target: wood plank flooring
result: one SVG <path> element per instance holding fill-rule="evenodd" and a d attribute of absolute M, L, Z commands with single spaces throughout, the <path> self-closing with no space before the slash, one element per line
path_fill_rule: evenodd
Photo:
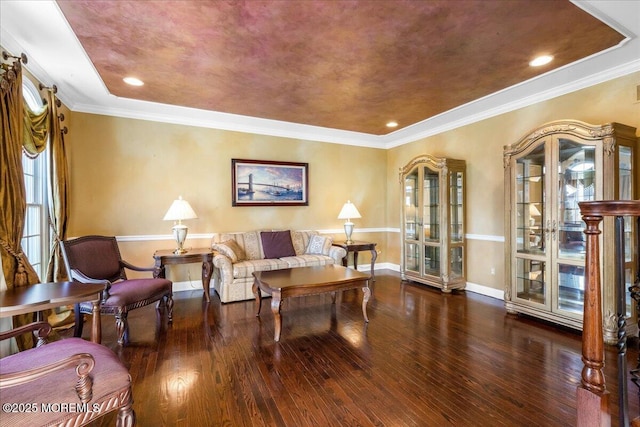
<path fill-rule="evenodd" d="M 368 310 L 370 324 L 364 324 L 361 308 L 362 291 L 348 291 L 339 296 L 334 306 L 328 294 L 284 300 L 281 342 L 273 342 L 273 317 L 268 300 L 264 301 L 260 318 L 255 318 L 253 301 L 222 304 L 213 290 L 210 304 L 204 303 L 201 289 L 175 293 L 174 322 L 169 327 L 164 316 L 158 321 L 154 306 L 134 310 L 130 315 L 131 344 L 121 349 L 116 343 L 113 317 L 103 317 L 103 343 L 117 352 L 130 371 L 134 384 L 134 406 L 139 426 L 491 426 L 571 426 L 576 424 L 575 395 L 582 367 L 580 334 L 524 317 L 506 315 L 502 301 L 469 292 L 445 294 L 436 289 L 401 281 L 397 272 L 377 271 Z M 607 346 L 605 372 L 614 426 L 617 412 L 616 348 Z M 638 414 L 637 387 L 629 382 L 631 416 Z M 638 354 L 637 344 L 629 344 L 628 367 L 635 367 Z M 94 422 L 93 426 L 115 425 L 115 414 Z"/>

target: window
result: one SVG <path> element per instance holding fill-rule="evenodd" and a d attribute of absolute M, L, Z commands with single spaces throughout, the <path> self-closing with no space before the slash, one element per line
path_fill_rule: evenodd
<path fill-rule="evenodd" d="M 47 267 L 49 258 L 50 237 L 48 224 L 47 187 L 48 147 L 34 159 L 23 153 L 22 161 L 26 192 L 26 210 L 25 223 L 22 241 L 22 249 L 41 280 L 46 280 Z M 39 92 L 31 81 L 25 78 L 23 82 L 23 96 L 28 106 L 34 111 L 39 111 L 44 107 Z"/>

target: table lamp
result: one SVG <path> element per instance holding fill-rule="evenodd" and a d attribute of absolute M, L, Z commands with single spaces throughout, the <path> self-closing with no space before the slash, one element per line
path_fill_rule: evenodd
<path fill-rule="evenodd" d="M 173 252 L 176 254 L 183 254 L 187 252 L 183 247 L 188 231 L 188 227 L 181 222 L 184 220 L 197 218 L 196 214 L 188 202 L 182 199 L 182 196 L 178 196 L 180 197 L 174 201 L 162 220 L 167 220 L 178 221 L 172 228 L 174 236 L 179 247 Z"/>
<path fill-rule="evenodd" d="M 534 217 L 539 217 L 542 215 L 540 211 L 536 206 L 535 204 L 531 203 L 529 205 L 530 225 L 534 226 L 536 222 L 536 218 Z"/>
<path fill-rule="evenodd" d="M 344 226 L 346 237 L 346 243 L 349 244 L 354 243 L 351 239 L 352 231 L 353 233 L 354 223 L 350 221 L 353 218 L 361 218 L 361 216 L 355 205 L 348 200 L 344 205 L 341 210 L 339 214 L 338 219 L 346 219 Z"/>

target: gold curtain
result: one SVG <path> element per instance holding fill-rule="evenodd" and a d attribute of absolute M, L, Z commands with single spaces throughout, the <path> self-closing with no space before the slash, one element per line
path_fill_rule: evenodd
<path fill-rule="evenodd" d="M 24 125 L 23 144 L 24 149 L 27 155 L 33 158 L 45 150 L 50 127 L 51 115 L 51 107 L 47 105 L 39 112 L 32 111 L 26 102 L 23 102 Z"/>
<path fill-rule="evenodd" d="M 68 277 L 61 252 L 60 241 L 64 241 L 67 237 L 68 209 L 68 168 L 64 135 L 68 129 L 60 127 L 60 121 L 64 120 L 64 116 L 58 113 L 58 101 L 55 97 L 55 87 L 48 90 L 48 104 L 51 108 L 50 119 L 50 148 L 49 187 L 50 195 L 49 214 L 50 224 L 54 239 L 51 251 L 47 274 L 47 282 L 68 280 Z"/>
<path fill-rule="evenodd" d="M 10 64 L 2 64 L 0 83 L 2 100 L 1 105 L 2 122 L 0 153 L 0 204 L 2 208 L 0 212 L 0 255 L 2 259 L 3 271 L 7 286 L 10 289 L 40 282 L 38 276 L 22 251 L 21 245 L 26 209 L 25 188 L 22 164 L 22 152 L 24 132 L 24 117 L 22 87 L 22 69 L 19 59 Z M 17 340 L 19 348 L 29 348 L 33 345 L 31 335 L 25 334 L 23 339 Z M 24 315 L 14 317 L 14 327 L 31 321 L 31 316 Z"/>

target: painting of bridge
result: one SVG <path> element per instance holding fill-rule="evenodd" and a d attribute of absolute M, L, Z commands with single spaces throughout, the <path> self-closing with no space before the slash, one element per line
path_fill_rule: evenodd
<path fill-rule="evenodd" d="M 232 206 L 269 206 L 308 205 L 308 163 L 303 163 L 232 159 Z"/>

